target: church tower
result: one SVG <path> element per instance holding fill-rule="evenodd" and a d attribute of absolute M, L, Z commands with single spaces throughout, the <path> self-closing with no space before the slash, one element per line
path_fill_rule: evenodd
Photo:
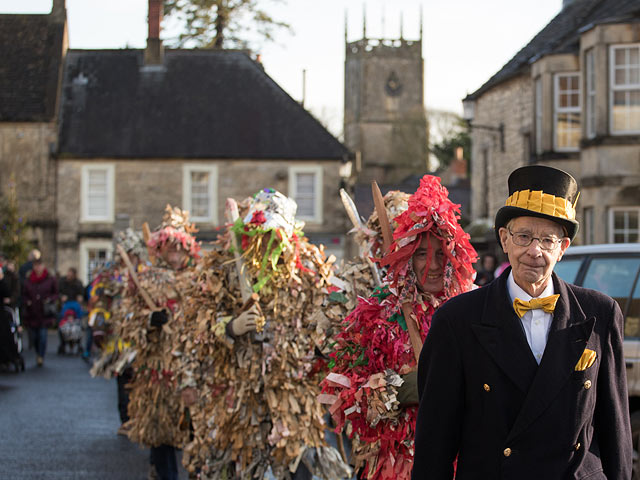
<path fill-rule="evenodd" d="M 410 40 L 404 39 L 401 26 L 399 39 L 367 38 L 365 16 L 362 39 L 349 43 L 345 24 L 345 81 L 344 126 L 345 143 L 351 151 L 360 153 L 359 165 L 356 165 L 356 184 L 368 184 L 374 179 L 381 185 L 399 183 L 409 175 L 426 173 L 428 156 L 428 132 L 424 106 L 424 64 L 422 56 L 422 18 L 420 18 L 420 40 Z"/>

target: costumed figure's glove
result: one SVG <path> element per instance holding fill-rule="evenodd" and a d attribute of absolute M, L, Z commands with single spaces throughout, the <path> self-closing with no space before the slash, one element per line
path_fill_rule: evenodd
<path fill-rule="evenodd" d="M 166 309 L 162 309 L 164 310 L 154 311 L 150 314 L 150 318 L 149 323 L 151 327 L 160 328 L 169 321 L 169 315 Z"/>
<path fill-rule="evenodd" d="M 258 321 L 261 316 L 259 305 L 255 302 L 251 308 L 243 312 L 236 318 L 231 321 L 227 326 L 227 332 L 233 337 L 238 337 L 253 331 L 256 331 Z"/>
<path fill-rule="evenodd" d="M 397 398 L 401 407 L 412 406 L 418 405 L 419 401 L 417 381 L 417 370 L 414 370 L 402 376 L 403 384 L 398 389 L 398 393 Z"/>
<path fill-rule="evenodd" d="M 197 402 L 198 398 L 198 391 L 193 387 L 188 387 L 181 391 L 181 398 L 183 403 L 185 407 L 189 407 L 193 405 Z"/>

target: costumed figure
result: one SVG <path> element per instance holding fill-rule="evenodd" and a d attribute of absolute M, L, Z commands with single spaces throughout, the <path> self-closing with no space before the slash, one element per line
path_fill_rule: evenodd
<path fill-rule="evenodd" d="M 359 254 L 336 269 L 335 276 L 331 278 L 330 294 L 326 297 L 322 307 L 322 312 L 331 323 L 329 339 L 325 348 L 321 350 L 325 362 L 324 375 L 329 373 L 326 367 L 330 360 L 329 356 L 334 347 L 333 336 L 342 329 L 342 323 L 347 315 L 355 308 L 360 297 L 367 298 L 373 293 L 374 289 L 381 286 L 384 270 L 372 260 L 383 256 L 382 232 L 377 213 L 375 209 L 364 224 L 355 205 L 345 190 L 340 190 L 342 201 L 348 216 L 353 224 L 353 229 L 349 232 L 359 248 Z M 383 198 L 385 209 L 388 217 L 394 218 L 407 209 L 408 194 L 400 191 L 389 191 Z M 337 434 L 332 433 L 328 440 L 331 444 L 336 444 L 343 458 L 347 458 L 351 450 L 349 441 L 346 437 L 346 431 Z M 330 414 L 325 414 L 326 422 L 335 430 L 335 425 Z M 397 225 L 392 223 L 393 228 Z"/>
<path fill-rule="evenodd" d="M 102 289 L 97 291 L 107 291 L 110 295 L 109 307 L 106 311 L 99 300 L 94 306 L 89 317 L 89 326 L 92 331 L 94 342 L 100 349 L 102 355 L 93 363 L 90 373 L 93 377 L 100 376 L 107 379 L 116 378 L 118 397 L 118 408 L 121 424 L 118 430 L 118 434 L 127 435 L 129 417 L 128 412 L 129 395 L 128 384 L 133 375 L 132 362 L 136 355 L 136 351 L 131 342 L 125 342 L 116 334 L 120 329 L 122 323 L 128 312 L 123 309 L 122 296 L 125 286 L 133 284 L 119 248 L 124 250 L 133 266 L 135 272 L 140 273 L 147 267 L 147 249 L 142 235 L 129 228 L 117 233 L 115 238 L 116 248 L 113 255 L 114 261 L 110 268 L 104 270 L 97 280 Z M 97 290 L 94 284 L 92 292 Z M 104 289 L 105 284 L 110 286 Z"/>
<path fill-rule="evenodd" d="M 137 352 L 132 364 L 133 377 L 128 386 L 130 390 L 128 410 L 127 434 L 132 441 L 151 447 L 151 462 L 160 478 L 177 478 L 177 467 L 174 448 L 183 446 L 188 438 L 188 426 L 184 421 L 184 410 L 171 367 L 172 360 L 172 347 L 178 334 L 176 326 L 180 324 L 183 304 L 182 285 L 189 280 L 189 268 L 199 257 L 200 247 L 192 234 L 197 230 L 189 221 L 188 213 L 176 207 L 172 208 L 168 204 L 161 226 L 152 233 L 148 241 L 149 253 L 157 259 L 156 266 L 145 269 L 138 275 L 123 248 L 118 249 L 126 263 L 128 271 L 127 284 L 123 297 L 122 308 L 127 314 L 116 333 L 123 342 L 131 343 Z"/>
<path fill-rule="evenodd" d="M 352 311 L 355 307 L 359 297 L 369 297 L 375 288 L 381 285 L 385 270 L 371 260 L 383 257 L 383 249 L 382 232 L 376 209 L 369 217 L 367 222 L 363 224 L 354 204 L 345 192 L 341 191 L 342 200 L 348 215 L 354 225 L 353 229 L 348 233 L 354 233 L 354 240 L 359 247 L 359 256 L 345 264 L 339 271 L 337 275 L 343 281 L 341 285 L 347 311 L 342 314 L 339 321 L 342 322 L 347 313 Z M 407 209 L 409 195 L 400 191 L 389 191 L 383 198 L 385 208 L 388 218 L 394 219 Z M 392 228 L 396 227 L 396 223 L 392 221 Z"/>
<path fill-rule="evenodd" d="M 421 179 L 420 188 L 409 198 L 408 209 L 394 219 L 396 225 L 392 243 L 378 263 L 387 269 L 386 284 L 367 299 L 361 298 L 355 310 L 344 320 L 342 332 L 338 334 L 330 366 L 331 372 L 322 383 L 323 393 L 318 399 L 328 405 L 339 431 L 345 429 L 353 441 L 353 456 L 356 468 L 362 468 L 361 477 L 376 480 L 409 479 L 413 460 L 413 443 L 417 406 L 417 392 L 415 388 L 415 371 L 420 347 L 428 332 L 433 312 L 448 299 L 471 288 L 476 253 L 458 222 L 459 206 L 449 201 L 448 192 L 437 177 L 426 175 Z"/>
<path fill-rule="evenodd" d="M 324 409 L 317 401 L 320 364 L 316 351 L 325 347 L 327 322 L 320 309 L 328 291 L 334 258 L 326 259 L 322 248 L 309 243 L 295 219 L 296 203 L 273 189 L 264 189 L 240 206 L 240 216 L 233 200 L 227 200 L 229 228 L 219 239 L 215 249 L 207 253 L 197 268 L 193 288 L 187 292 L 191 302 L 185 307 L 186 329 L 173 356 L 182 360 L 183 366 L 178 376 L 183 395 L 188 400 L 194 439 L 184 450 L 183 461 L 188 471 L 204 479 L 252 479 L 271 474 L 280 479 L 312 474 L 325 479 L 350 477 L 350 470 L 336 450 L 325 445 Z"/>
<path fill-rule="evenodd" d="M 114 261 L 100 272 L 92 284 L 90 300 L 91 309 L 88 322 L 93 332 L 94 343 L 100 348 L 101 356 L 94 362 L 90 372 L 93 377 L 101 376 L 107 379 L 121 375 L 130 365 L 135 355 L 135 350 L 129 342 L 125 342 L 114 333 L 119 330 L 127 312 L 122 309 L 122 296 L 125 286 L 133 284 L 131 280 L 126 281 L 130 274 L 117 247 L 113 253 Z M 136 272 L 140 273 L 147 267 L 147 249 L 142 235 L 130 228 L 116 233 L 115 244 L 120 246 L 126 253 Z"/>

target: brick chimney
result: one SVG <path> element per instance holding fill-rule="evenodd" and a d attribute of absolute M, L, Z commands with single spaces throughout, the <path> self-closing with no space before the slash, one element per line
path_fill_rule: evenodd
<path fill-rule="evenodd" d="M 145 65 L 162 65 L 163 61 L 164 48 L 160 37 L 161 25 L 163 13 L 163 0 L 149 0 L 148 25 L 148 31 L 147 46 L 145 52 Z"/>
<path fill-rule="evenodd" d="M 464 157 L 464 151 L 462 147 L 457 147 L 455 151 L 455 158 L 452 163 L 451 166 L 452 177 L 455 179 L 467 179 L 467 163 Z"/>
<path fill-rule="evenodd" d="M 52 7 L 50 14 L 52 18 L 58 22 L 63 23 L 66 19 L 66 9 L 65 0 L 53 0 Z"/>

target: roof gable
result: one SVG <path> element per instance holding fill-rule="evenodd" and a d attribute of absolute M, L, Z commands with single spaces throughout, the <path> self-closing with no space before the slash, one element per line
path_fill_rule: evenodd
<path fill-rule="evenodd" d="M 524 47 L 480 88 L 468 96 L 471 100 L 476 98 L 495 86 L 515 76 L 527 73 L 529 65 L 544 55 L 566 53 L 579 53 L 580 32 L 592 25 L 613 21 L 622 22 L 640 18 L 640 2 L 636 0 L 575 0 L 569 4 L 555 17 Z"/>
<path fill-rule="evenodd" d="M 170 158 L 215 158 L 340 159 L 348 153 L 345 147 L 270 78 L 259 65 L 243 52 L 224 50 L 165 50 L 164 66 L 144 66 L 142 50 L 115 50 L 91 51 L 69 50 L 65 72 L 60 153 L 69 156 L 83 157 Z"/>
<path fill-rule="evenodd" d="M 2 14 L 0 18 L 0 89 L 0 121 L 54 121 L 60 69 L 63 53 L 65 22 L 57 22 L 49 15 L 32 15 L 22 14 L 18 15 Z"/>

